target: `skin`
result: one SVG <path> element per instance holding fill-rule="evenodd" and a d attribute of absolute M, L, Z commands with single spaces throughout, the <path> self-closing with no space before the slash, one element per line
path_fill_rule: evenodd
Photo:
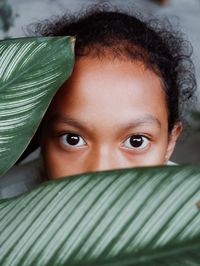
<path fill-rule="evenodd" d="M 54 98 L 43 122 L 41 134 L 41 143 L 42 153 L 47 174 L 50 179 L 87 172 L 99 171 L 112 169 L 145 166 L 161 165 L 166 163 L 169 159 L 173 151 L 177 139 L 181 131 L 181 124 L 177 122 L 169 135 L 168 130 L 168 115 L 165 96 L 161 79 L 155 73 L 148 69 L 140 62 L 136 62 L 116 59 L 112 60 L 89 57 L 84 57 L 76 61 L 74 69 L 70 78 L 60 89 Z"/>

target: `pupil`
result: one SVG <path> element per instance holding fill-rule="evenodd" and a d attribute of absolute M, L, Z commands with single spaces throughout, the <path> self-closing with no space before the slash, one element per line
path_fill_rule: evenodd
<path fill-rule="evenodd" d="M 136 148 L 141 146 L 143 142 L 143 140 L 141 136 L 135 136 L 130 138 L 130 142 L 133 147 L 137 147 Z"/>
<path fill-rule="evenodd" d="M 68 134 L 66 140 L 70 145 L 77 145 L 79 141 L 79 136 L 74 134 Z"/>

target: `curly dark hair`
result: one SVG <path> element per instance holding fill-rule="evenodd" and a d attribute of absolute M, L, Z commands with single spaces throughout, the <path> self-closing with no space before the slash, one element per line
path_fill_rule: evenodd
<path fill-rule="evenodd" d="M 35 29 L 35 33 L 45 36 L 60 36 L 69 35 L 76 36 L 75 57 L 78 58 L 85 56 L 96 56 L 100 57 L 109 56 L 124 59 L 138 60 L 143 62 L 146 66 L 157 74 L 161 79 L 163 83 L 163 88 L 165 92 L 168 109 L 168 127 L 170 132 L 176 122 L 184 120 L 186 106 L 190 106 L 196 89 L 196 84 L 194 66 L 191 58 L 192 52 L 192 48 L 189 42 L 184 39 L 181 33 L 173 30 L 169 21 L 164 23 L 155 19 L 144 21 L 136 15 L 133 16 L 106 5 L 99 7 L 95 6 L 75 15 L 66 15 L 39 23 Z"/>

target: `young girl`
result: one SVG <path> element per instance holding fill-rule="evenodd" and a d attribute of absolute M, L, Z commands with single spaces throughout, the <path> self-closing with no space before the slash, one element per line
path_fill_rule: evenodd
<path fill-rule="evenodd" d="M 75 53 L 75 65 L 72 75 L 62 86 L 54 98 L 41 124 L 39 131 L 39 139 L 46 177 L 50 179 L 87 172 L 131 167 L 161 165 L 167 165 L 183 126 L 182 116 L 185 106 L 192 98 L 196 86 L 193 69 L 193 65 L 190 58 L 191 54 L 182 38 L 175 33 L 159 27 L 159 23 L 153 27 L 150 22 L 143 22 L 139 18 L 117 11 L 107 11 L 102 8 L 98 10 L 91 10 L 80 16 L 65 16 L 41 26 L 37 29 L 44 36 L 63 36 L 67 35 L 76 36 Z"/>
<path fill-rule="evenodd" d="M 45 167 L 49 178 L 56 178 L 62 176 L 92 171 L 129 167 L 166 164 L 169 160 L 182 127 L 180 116 L 183 105 L 183 101 L 189 99 L 192 95 L 194 86 L 193 73 L 188 68 L 189 58 L 185 53 L 183 44 L 179 38 L 170 32 L 159 30 L 154 30 L 147 24 L 132 16 L 118 12 L 100 11 L 91 11 L 80 18 L 69 19 L 64 17 L 42 29 L 43 36 L 52 36 L 75 35 L 77 39 L 75 47 L 76 62 L 72 76 L 60 89 L 53 101 L 42 124 L 40 138 Z"/>

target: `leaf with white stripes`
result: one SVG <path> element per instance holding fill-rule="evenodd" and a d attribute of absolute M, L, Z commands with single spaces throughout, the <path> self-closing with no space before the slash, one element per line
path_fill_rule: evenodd
<path fill-rule="evenodd" d="M 86 174 L 64 178 L 54 181 L 47 182 L 31 192 L 15 198 L 0 201 L 0 266 L 10 265 L 19 266 L 77 265 L 98 266 L 129 266 L 200 266 L 200 167 L 188 167 L 172 166 L 168 167 L 143 168 L 119 170 Z"/>
<path fill-rule="evenodd" d="M 26 147 L 36 130 L 53 96 L 59 88 L 69 76 L 72 70 L 74 60 L 73 49 L 74 38 L 70 37 L 33 37 L 29 38 L 25 38 L 11 39 L 0 41 L 0 176 L 14 164 Z"/>

